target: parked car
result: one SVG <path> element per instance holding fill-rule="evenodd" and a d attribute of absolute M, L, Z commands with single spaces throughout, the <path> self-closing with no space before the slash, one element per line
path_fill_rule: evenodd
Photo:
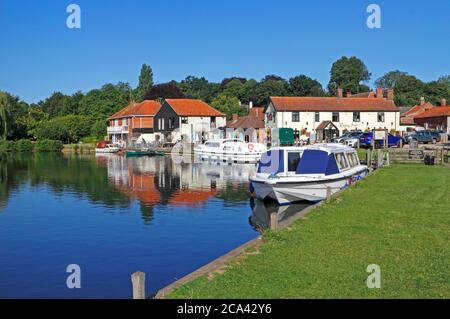
<path fill-rule="evenodd" d="M 359 139 L 360 147 L 371 147 L 372 143 L 373 133 L 369 132 L 371 133 L 363 133 L 360 137 Z M 389 133 L 388 136 L 388 147 L 399 147 L 403 138 L 400 136 L 395 136 Z M 375 146 L 378 148 L 382 147 L 383 143 L 382 141 L 377 141 Z"/>
<path fill-rule="evenodd" d="M 349 131 L 338 137 L 333 140 L 333 142 L 338 143 L 345 143 L 346 140 L 352 138 L 354 138 L 362 134 L 362 132 L 360 131 Z"/>
<path fill-rule="evenodd" d="M 436 142 L 440 142 L 441 140 L 441 133 L 444 133 L 441 131 L 431 130 L 430 132 L 432 136 L 436 139 Z"/>
<path fill-rule="evenodd" d="M 345 144 L 349 146 L 354 148 L 358 147 L 358 144 L 360 140 L 360 138 L 363 134 L 361 131 L 359 134 L 353 137 L 349 138 L 345 140 Z"/>
<path fill-rule="evenodd" d="M 422 131 L 418 131 L 407 136 L 406 137 L 405 139 L 407 143 L 411 143 L 409 142 L 414 141 L 421 143 L 431 143 L 435 144 L 438 140 L 438 138 L 429 131 L 428 130 L 424 130 Z M 440 135 L 439 138 L 440 140 Z"/>

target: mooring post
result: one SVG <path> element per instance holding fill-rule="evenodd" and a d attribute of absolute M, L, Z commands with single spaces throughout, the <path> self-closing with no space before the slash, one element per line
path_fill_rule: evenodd
<path fill-rule="evenodd" d="M 277 231 L 278 227 L 278 215 L 275 211 L 274 213 L 271 213 L 270 218 L 270 230 L 275 231 Z"/>
<path fill-rule="evenodd" d="M 143 272 L 136 272 L 131 275 L 131 279 L 133 288 L 133 299 L 145 299 L 145 273 Z"/>
<path fill-rule="evenodd" d="M 326 201 L 329 202 L 331 201 L 332 191 L 331 192 L 331 187 L 329 186 L 327 186 L 326 195 Z"/>

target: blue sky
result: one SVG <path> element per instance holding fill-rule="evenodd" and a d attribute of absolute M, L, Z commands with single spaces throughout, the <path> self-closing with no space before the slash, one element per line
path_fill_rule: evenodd
<path fill-rule="evenodd" d="M 57 91 L 71 94 L 79 90 L 87 91 L 107 83 L 128 82 L 135 87 L 142 62 L 153 67 L 155 81 L 159 83 L 171 80 L 180 80 L 189 75 L 204 76 L 211 81 L 219 81 L 225 77 L 238 76 L 259 79 L 268 74 L 277 74 L 287 78 L 302 73 L 317 79 L 325 86 L 328 82 L 331 64 L 343 55 L 360 57 L 372 73 L 372 80 L 393 69 L 407 71 L 425 81 L 433 80 L 444 74 L 450 74 L 450 24 L 448 18 L 450 11 L 450 1 L 438 0 L 369 0 L 312 1 L 290 0 L 184 0 L 107 0 L 0 0 L 0 89 L 19 96 L 29 103 L 38 101 Z M 382 28 L 374 30 L 366 27 L 366 8 L 372 2 L 382 7 Z M 81 30 L 66 28 L 66 8 L 71 2 L 81 6 Z"/>

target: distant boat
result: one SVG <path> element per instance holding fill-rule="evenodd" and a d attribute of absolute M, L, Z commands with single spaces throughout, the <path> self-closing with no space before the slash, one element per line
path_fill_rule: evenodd
<path fill-rule="evenodd" d="M 239 139 L 219 139 L 215 140 L 208 140 L 204 145 L 200 145 L 194 148 L 194 153 L 199 156 L 202 160 L 235 163 L 257 163 L 260 159 L 263 153 L 264 153 L 268 150 L 263 144 L 257 143 L 247 143 Z"/>
<path fill-rule="evenodd" d="M 357 153 L 353 148 L 340 144 L 319 144 L 305 147 L 281 147 L 273 148 L 262 156 L 256 176 L 250 178 L 251 184 L 251 191 L 255 191 L 257 198 L 262 200 L 269 198 L 276 200 L 281 205 L 302 201 L 318 202 L 327 198 L 327 189 L 329 188 L 333 194 L 368 175 L 369 171 L 366 165 L 361 165 Z"/>
<path fill-rule="evenodd" d="M 164 152 L 160 151 L 152 150 L 127 150 L 125 154 L 126 154 L 126 157 L 133 157 L 150 156 L 163 156 L 165 155 Z"/>
<path fill-rule="evenodd" d="M 107 144 L 104 142 L 99 142 L 96 147 L 95 152 L 98 153 L 118 153 L 120 150 L 120 148 L 111 144 Z"/>

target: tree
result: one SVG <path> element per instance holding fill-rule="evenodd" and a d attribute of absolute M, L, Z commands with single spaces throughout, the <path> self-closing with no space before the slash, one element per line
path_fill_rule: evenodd
<path fill-rule="evenodd" d="M 330 81 L 328 86 L 328 90 L 332 95 L 336 95 L 337 89 L 340 88 L 344 89 L 344 91 L 350 91 L 355 94 L 360 93 L 366 90 L 367 86 L 362 86 L 361 83 L 370 80 L 371 76 L 365 64 L 361 60 L 356 57 L 351 57 L 349 58 L 344 56 L 335 62 L 332 66 L 330 73 Z"/>
<path fill-rule="evenodd" d="M 375 81 L 375 85 L 378 87 L 382 87 L 384 89 L 391 88 L 395 88 L 397 81 L 401 78 L 408 75 L 408 73 L 397 70 L 395 70 L 387 73 L 382 76 Z"/>
<path fill-rule="evenodd" d="M 251 80 L 246 81 L 243 87 L 243 94 L 241 100 L 241 102 L 247 104 L 251 102 L 257 102 L 257 96 L 256 89 L 258 85 L 257 81 L 253 79 L 249 79 Z"/>
<path fill-rule="evenodd" d="M 41 122 L 49 120 L 49 115 L 43 111 L 39 106 L 34 105 L 29 107 L 26 115 L 19 117 L 18 121 L 24 129 L 23 135 L 27 138 L 36 139 L 36 132 L 37 128 Z"/>
<path fill-rule="evenodd" d="M 300 75 L 289 79 L 289 85 L 288 90 L 291 95 L 296 96 L 324 96 L 325 93 L 321 84 L 316 80 L 304 75 Z"/>
<path fill-rule="evenodd" d="M 411 106 L 416 105 L 420 97 L 424 96 L 425 84 L 414 76 L 410 75 L 406 75 L 399 77 L 396 81 L 394 89 L 395 101 L 396 105 L 401 106 Z"/>
<path fill-rule="evenodd" d="M 172 81 L 173 82 L 165 83 L 153 86 L 146 94 L 145 97 L 146 100 L 151 100 L 166 99 L 170 98 L 175 99 L 184 98 L 184 96 L 180 89 L 177 87 L 176 82 Z"/>
<path fill-rule="evenodd" d="M 143 64 L 140 73 L 138 86 L 135 93 L 135 98 L 137 102 L 142 102 L 144 99 L 146 93 L 150 90 L 153 85 L 153 74 L 152 69 L 149 65 Z"/>
<path fill-rule="evenodd" d="M 247 80 L 246 78 L 238 77 L 232 77 L 228 78 L 224 78 L 221 83 L 220 86 L 222 89 L 226 87 L 228 83 L 233 82 L 231 81 L 237 80 L 243 84 L 244 84 L 248 81 Z"/>
<path fill-rule="evenodd" d="M 246 115 L 248 112 L 246 108 L 241 105 L 239 100 L 237 97 L 231 96 L 224 94 L 219 94 L 214 100 L 211 104 L 213 107 L 222 112 L 226 114 L 228 120 L 232 119 L 233 114 L 236 114 L 240 116 L 242 115 Z"/>
<path fill-rule="evenodd" d="M 98 118 L 106 118 L 124 107 L 130 103 L 131 92 L 132 90 L 128 83 L 119 82 L 118 84 L 106 84 L 100 89 L 91 90 L 80 100 L 79 113 L 81 115 L 87 115 Z"/>
<path fill-rule="evenodd" d="M 46 139 L 55 140 L 59 140 L 63 142 L 71 143 L 78 142 L 82 138 L 90 135 L 92 127 L 93 127 L 95 120 L 94 118 L 88 116 L 74 115 L 68 115 L 66 116 L 53 118 L 48 121 L 41 122 L 38 126 L 36 131 L 36 135 L 37 139 L 42 140 Z"/>
<path fill-rule="evenodd" d="M 10 117 L 10 107 L 8 99 L 7 94 L 3 92 L 0 92 L 0 136 L 2 140 L 6 140 L 8 133 L 8 129 Z"/>
<path fill-rule="evenodd" d="M 226 84 L 222 92 L 222 93 L 227 95 L 236 97 L 241 101 L 244 96 L 245 91 L 245 87 L 243 83 L 238 79 L 236 78 Z"/>
<path fill-rule="evenodd" d="M 279 81 L 286 82 L 286 80 L 280 76 L 272 74 L 268 75 L 266 75 L 261 81 L 261 82 L 274 81 Z"/>
<path fill-rule="evenodd" d="M 256 88 L 255 87 L 256 104 L 261 105 L 266 105 L 269 101 L 269 96 L 284 96 L 288 94 L 287 85 L 286 81 L 274 80 L 268 80 L 258 84 Z"/>
<path fill-rule="evenodd" d="M 216 97 L 220 90 L 220 85 L 216 83 L 212 83 L 207 80 L 203 77 L 199 78 L 194 76 L 188 76 L 184 80 L 177 84 L 178 88 L 181 90 L 182 94 L 188 98 L 195 99 L 200 99 L 208 103 L 212 102 L 212 100 Z"/>
<path fill-rule="evenodd" d="M 443 98 L 449 101 L 450 101 L 450 85 L 444 82 L 434 81 L 427 83 L 424 86 L 424 97 L 431 103 L 435 105 L 440 105 Z"/>

